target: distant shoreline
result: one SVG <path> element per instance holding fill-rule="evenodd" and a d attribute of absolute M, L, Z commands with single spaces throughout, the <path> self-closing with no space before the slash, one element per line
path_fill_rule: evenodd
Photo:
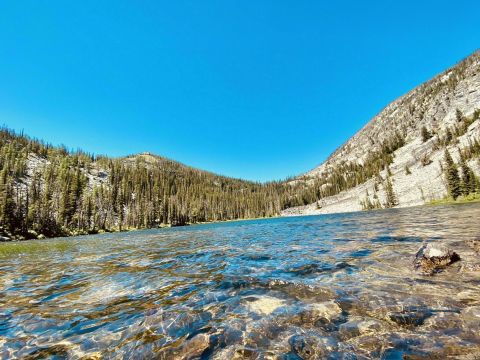
<path fill-rule="evenodd" d="M 193 223 L 189 223 L 182 225 L 173 225 L 167 224 L 149 228 L 133 228 L 118 230 L 120 229 L 109 229 L 101 230 L 89 233 L 77 233 L 67 234 L 59 236 L 16 239 L 0 240 L 0 243 L 21 243 L 33 240 L 39 240 L 63 238 L 97 235 L 111 233 L 124 233 L 137 231 L 181 227 L 186 227 L 196 225 L 204 225 L 211 224 L 235 222 L 259 220 L 282 218 L 292 217 L 311 216 L 350 213 L 365 212 L 387 210 L 385 209 L 377 209 L 375 210 L 366 210 L 342 212 L 338 212 L 326 214 L 306 214 L 284 215 L 265 217 L 219 220 Z M 480 202 L 480 194 L 474 194 L 473 196 L 461 197 L 455 200 L 448 198 L 434 200 L 424 204 L 404 207 L 401 208 L 418 207 L 424 207 L 461 204 L 475 203 Z"/>
<path fill-rule="evenodd" d="M 222 223 L 235 222 L 280 218 L 283 216 L 272 216 L 268 217 L 247 218 L 223 220 L 208 221 L 192 223 L 188 223 L 181 225 L 162 224 L 162 225 L 156 227 L 142 228 L 112 229 L 101 229 L 97 231 L 72 233 L 49 237 L 39 235 L 36 237 L 28 237 L 28 234 L 17 234 L 13 236 L 21 236 L 25 238 L 21 239 L 9 238 L 6 236 L 0 236 L 0 243 L 22 243 L 34 240 L 41 240 L 87 236 L 115 233 L 127 233 L 136 231 L 160 229 L 171 228 L 178 228 L 196 225 L 202 225 Z"/>

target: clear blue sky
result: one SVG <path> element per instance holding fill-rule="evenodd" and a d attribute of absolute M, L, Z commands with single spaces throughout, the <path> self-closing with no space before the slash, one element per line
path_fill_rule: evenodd
<path fill-rule="evenodd" d="M 480 47 L 480 1 L 285 1 L 279 0 L 261 1 L 230 0 L 208 1 L 125 1 L 1 0 L 0 5 L 0 123 L 55 144 L 116 156 L 149 151 L 204 169 L 231 176 L 263 181 L 302 173 L 316 166 L 392 100 L 460 60 Z"/>

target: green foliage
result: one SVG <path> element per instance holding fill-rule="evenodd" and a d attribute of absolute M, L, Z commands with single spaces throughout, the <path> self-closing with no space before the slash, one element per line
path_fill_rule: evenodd
<path fill-rule="evenodd" d="M 285 207 L 298 204 L 297 193 L 301 193 L 299 186 L 291 186 L 278 182 L 262 184 L 220 176 L 188 167 L 170 160 L 149 155 L 119 159 L 92 156 L 81 151 L 71 152 L 63 147 L 57 148 L 15 133 L 7 129 L 1 129 L 0 135 L 0 224 L 8 234 L 17 234 L 20 238 L 25 237 L 29 230 L 49 237 L 53 236 L 94 233 L 102 231 L 156 227 L 166 225 L 177 226 L 191 223 L 275 216 Z M 31 172 L 27 174 L 27 160 L 38 162 Z M 96 181 L 88 181 L 93 175 Z"/>
<path fill-rule="evenodd" d="M 454 200 L 461 195 L 460 178 L 458 172 L 457 167 L 447 149 L 446 149 L 444 154 L 445 168 L 445 172 L 447 183 L 447 187 L 448 193 Z"/>
<path fill-rule="evenodd" d="M 368 211 L 370 210 L 381 209 L 382 207 L 378 199 L 378 197 L 376 191 L 374 193 L 373 197 L 373 201 L 371 200 L 367 189 L 366 193 L 366 197 L 362 200 L 360 202 L 361 207 L 362 205 L 362 210 L 366 210 Z"/>
<path fill-rule="evenodd" d="M 460 186 L 462 196 L 466 196 L 477 191 L 478 189 L 478 180 L 475 175 L 471 168 L 464 162 L 462 162 L 460 166 L 461 168 L 462 174 L 461 184 Z"/>
<path fill-rule="evenodd" d="M 387 208 L 391 208 L 397 205 L 398 205 L 398 199 L 395 193 L 392 182 L 390 178 L 391 177 L 387 177 L 385 185 L 386 203 L 385 201 L 384 207 Z"/>
<path fill-rule="evenodd" d="M 26 237 L 30 230 L 47 237 L 91 233 L 106 231 L 183 225 L 192 223 L 276 216 L 282 209 L 312 203 L 356 186 L 372 178 L 377 178 L 377 184 L 383 182 L 379 174 L 393 162 L 394 152 L 405 144 L 404 135 L 396 132 L 391 138 L 385 139 L 369 153 L 363 164 L 345 162 L 332 167 L 327 174 L 306 181 L 258 183 L 229 178 L 198 170 L 167 159 L 146 154 L 139 156 L 119 159 L 97 156 L 81 151 L 70 151 L 64 147 L 55 147 L 13 132 L 7 129 L 0 129 L 0 224 L 8 234 L 16 234 L 20 237 Z M 29 171 L 26 165 L 36 163 Z M 378 197 L 373 205 L 380 207 Z"/>

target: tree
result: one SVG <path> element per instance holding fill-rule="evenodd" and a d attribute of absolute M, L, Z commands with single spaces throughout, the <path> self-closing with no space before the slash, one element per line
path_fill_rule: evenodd
<path fill-rule="evenodd" d="M 387 177 L 385 186 L 386 200 L 385 204 L 384 205 L 385 208 L 391 208 L 397 205 L 398 205 L 398 199 L 394 191 L 393 185 L 391 181 L 390 177 Z"/>
<path fill-rule="evenodd" d="M 431 138 L 432 136 L 432 135 L 424 125 L 421 129 L 421 131 L 422 141 L 425 142 Z"/>
<path fill-rule="evenodd" d="M 464 162 L 462 162 L 460 167 L 461 167 L 462 172 L 461 189 L 461 193 L 465 196 L 476 191 L 477 184 L 477 180 L 475 175 L 470 167 Z"/>
<path fill-rule="evenodd" d="M 464 116 L 462 112 L 462 111 L 457 108 L 456 111 L 456 118 L 457 122 L 462 122 L 464 120 Z"/>
<path fill-rule="evenodd" d="M 460 180 L 458 172 L 457 167 L 447 149 L 446 149 L 444 155 L 445 165 L 445 170 L 447 185 L 448 194 L 455 200 L 461 195 Z"/>
<path fill-rule="evenodd" d="M 445 142 L 444 140 L 445 145 L 448 145 L 453 139 L 453 135 L 450 129 L 448 128 L 446 131 L 445 138 Z"/>

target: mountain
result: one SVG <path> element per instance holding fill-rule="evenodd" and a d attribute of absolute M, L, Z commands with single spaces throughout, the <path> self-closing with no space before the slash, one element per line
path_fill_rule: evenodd
<path fill-rule="evenodd" d="M 446 197 L 449 185 L 445 176 L 445 149 L 449 152 L 458 166 L 480 175 L 479 147 L 480 135 L 480 52 L 478 51 L 461 62 L 391 103 L 369 122 L 356 134 L 337 150 L 320 166 L 290 182 L 296 185 L 302 184 L 316 193 L 317 200 L 307 205 L 283 210 L 282 215 L 320 214 L 325 213 L 342 212 L 384 207 L 404 207 L 418 205 Z M 457 172 L 461 182 L 464 176 L 461 169 Z"/>
<path fill-rule="evenodd" d="M 263 184 L 231 178 L 196 169 L 168 159 L 148 153 L 143 153 L 121 158 L 111 158 L 103 156 L 94 156 L 81 151 L 72 152 L 62 147 L 54 147 L 5 128 L 0 130 L 0 236 L 5 239 L 62 236 L 128 229 L 153 228 L 167 225 L 174 226 L 201 222 L 277 216 L 288 198 L 294 197 L 295 190 L 277 182 Z"/>
<path fill-rule="evenodd" d="M 92 155 L 82 151 L 70 151 L 64 147 L 55 147 L 5 128 L 0 129 L 0 240 L 74 235 L 109 231 L 183 225 L 192 223 L 264 217 L 343 212 L 419 205 L 448 196 L 455 198 L 480 193 L 480 52 L 476 52 L 458 64 L 391 103 L 356 134 L 330 156 L 325 163 L 305 174 L 282 182 L 257 183 L 223 176 L 200 170 L 147 152 L 119 158 Z"/>

